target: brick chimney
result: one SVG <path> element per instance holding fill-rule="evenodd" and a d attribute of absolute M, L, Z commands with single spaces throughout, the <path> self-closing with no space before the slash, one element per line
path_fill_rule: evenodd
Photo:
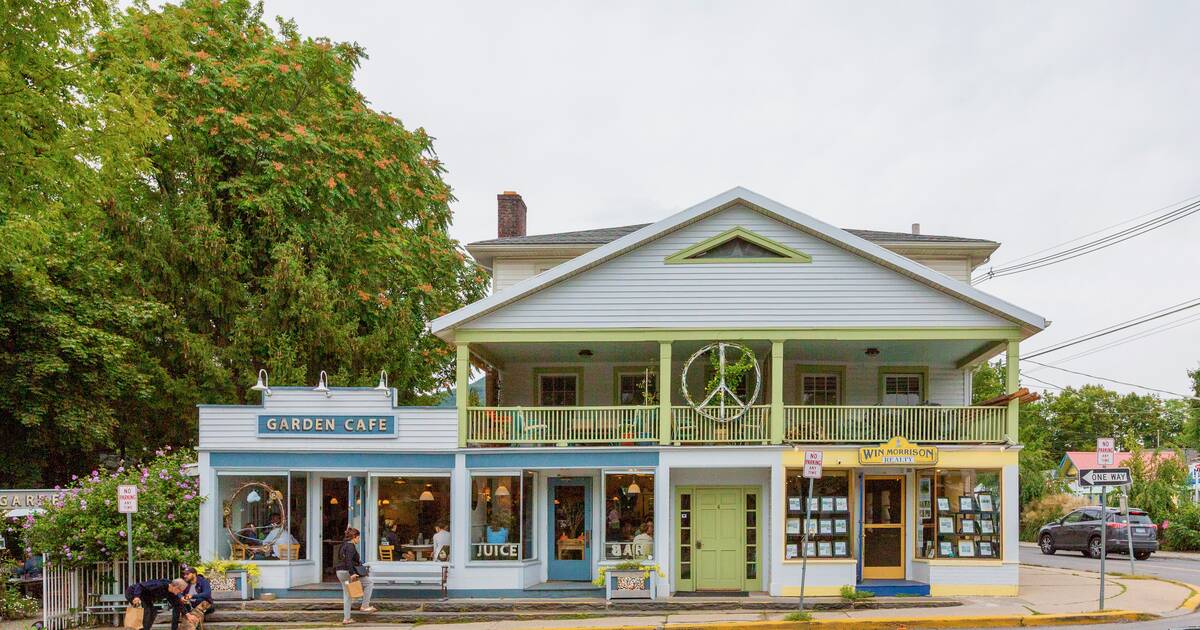
<path fill-rule="evenodd" d="M 515 191 L 505 191 L 497 195 L 498 207 L 498 228 L 497 235 L 501 238 L 526 236 L 526 229 L 527 207 L 521 196 Z"/>

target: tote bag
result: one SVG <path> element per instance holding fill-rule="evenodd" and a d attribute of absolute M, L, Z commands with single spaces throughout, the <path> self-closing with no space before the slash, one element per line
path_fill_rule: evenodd
<path fill-rule="evenodd" d="M 123 627 L 132 630 L 140 630 L 143 626 L 143 621 L 144 609 L 139 606 L 133 606 L 131 605 L 126 608 L 124 618 Z"/>
<path fill-rule="evenodd" d="M 349 580 L 345 583 L 346 591 L 351 598 L 358 598 L 362 597 L 364 593 L 362 584 L 360 580 Z"/>

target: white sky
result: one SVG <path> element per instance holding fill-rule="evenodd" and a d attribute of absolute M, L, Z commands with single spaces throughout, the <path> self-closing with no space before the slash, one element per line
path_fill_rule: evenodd
<path fill-rule="evenodd" d="M 739 184 L 842 227 L 905 231 L 917 221 L 927 233 L 989 238 L 1004 243 L 992 261 L 999 264 L 1200 193 L 1200 2 L 883 2 L 879 3 L 643 2 L 466 3 L 268 0 L 266 13 L 294 17 L 305 34 L 360 42 L 370 54 L 356 81 L 375 107 L 431 132 L 456 194 L 454 236 L 465 242 L 495 237 L 495 193 L 517 189 L 528 203 L 530 234 L 650 222 Z M 982 284 L 981 288 L 1054 320 L 1051 328 L 1022 345 L 1024 353 L 1200 295 L 1200 214 L 1137 239 L 1066 263 Z M 1200 366 L 1200 321 L 1064 364 L 1073 369 L 1179 392 L 1189 391 L 1185 370 Z M 1060 385 L 1078 385 L 1091 379 L 1029 365 L 1030 374 Z M 1074 353 L 1066 350 L 1043 358 L 1058 361 Z"/>

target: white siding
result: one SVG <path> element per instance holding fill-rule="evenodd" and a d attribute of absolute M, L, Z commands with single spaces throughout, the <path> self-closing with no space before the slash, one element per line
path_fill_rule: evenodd
<path fill-rule="evenodd" d="M 836 365 L 844 367 L 847 381 L 843 385 L 843 405 L 880 405 L 879 384 L 879 367 L 893 367 L 887 363 L 875 364 L 847 364 L 827 363 L 832 366 Z M 934 366 L 926 366 L 929 377 L 927 388 L 927 400 L 942 405 L 962 405 L 969 404 L 968 395 L 964 387 L 963 373 L 952 366 Z M 784 404 L 800 404 L 799 384 L 797 378 L 796 365 L 800 363 L 807 365 L 821 365 L 825 363 L 803 361 L 805 362 L 786 362 L 784 376 Z"/>
<path fill-rule="evenodd" d="M 336 389 L 330 398 L 306 388 L 276 388 L 263 406 L 199 406 L 199 448 L 203 450 L 305 451 L 320 452 L 340 451 L 371 452 L 419 451 L 453 449 L 457 446 L 457 411 L 453 408 L 415 407 L 393 407 L 390 397 L 372 389 Z M 261 438 L 257 436 L 257 421 L 260 414 L 378 415 L 395 415 L 397 426 L 397 438 Z"/>
<path fill-rule="evenodd" d="M 538 274 L 547 269 L 563 262 L 568 259 L 560 258 L 530 259 L 516 258 L 495 258 L 492 264 L 493 292 L 499 291 L 520 281 Z"/>
<path fill-rule="evenodd" d="M 1009 322 L 841 248 L 741 206 L 734 206 L 471 322 L 465 328 L 519 329 L 524 328 L 643 328 L 730 327 L 1011 326 Z M 665 264 L 664 259 L 671 254 L 738 225 L 813 256 L 810 264 Z"/>
<path fill-rule="evenodd" d="M 967 257 L 935 257 L 911 255 L 907 257 L 938 272 L 960 281 L 965 282 L 970 282 L 970 265 Z"/>

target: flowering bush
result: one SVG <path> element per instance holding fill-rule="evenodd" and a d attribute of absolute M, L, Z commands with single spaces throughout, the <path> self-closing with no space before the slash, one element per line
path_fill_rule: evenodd
<path fill-rule="evenodd" d="M 4 585 L 0 585 L 0 621 L 24 619 L 36 616 L 41 608 L 39 600 L 24 596 L 19 589 L 8 588 Z"/>
<path fill-rule="evenodd" d="M 55 488 L 60 493 L 43 506 L 45 513 L 23 521 L 26 547 L 37 552 L 49 554 L 51 560 L 73 566 L 125 557 L 127 545 L 126 516 L 117 512 L 117 487 L 122 484 L 138 486 L 138 512 L 133 515 L 133 532 L 136 558 L 194 563 L 197 559 L 199 509 L 204 500 L 199 494 L 197 478 L 189 476 L 185 467 L 195 461 L 195 454 L 189 450 L 171 452 L 168 446 L 166 451 L 157 451 L 155 459 L 143 464 L 121 464 L 115 471 L 93 470 L 90 475 L 76 479 L 66 488 Z"/>

